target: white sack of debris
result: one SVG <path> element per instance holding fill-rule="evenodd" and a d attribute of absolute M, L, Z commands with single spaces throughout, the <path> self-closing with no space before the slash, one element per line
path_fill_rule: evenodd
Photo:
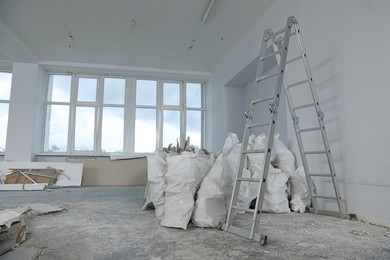
<path fill-rule="evenodd" d="M 148 179 L 146 195 L 146 200 L 144 205 L 141 209 L 154 208 L 157 219 L 162 220 L 164 212 L 165 192 L 166 185 L 165 182 L 164 177 L 167 172 L 166 153 L 164 152 L 157 151 L 152 154 L 147 156 L 147 179 Z"/>
<path fill-rule="evenodd" d="M 278 213 L 286 213 L 290 212 L 289 204 L 287 194 L 287 182 L 289 178 L 289 174 L 286 172 L 276 168 L 270 167 L 266 183 L 266 192 L 265 190 L 263 205 L 262 210 L 267 212 Z"/>
<path fill-rule="evenodd" d="M 223 176 L 226 172 L 223 168 L 223 154 L 220 154 L 210 171 L 204 179 L 199 190 L 197 194 L 197 199 L 195 203 L 194 211 L 191 219 L 194 224 L 199 227 L 217 227 L 220 223 L 225 221 L 226 214 L 225 201 L 225 196 L 223 188 L 228 180 L 229 176 Z"/>
<path fill-rule="evenodd" d="M 163 226 L 186 229 L 194 209 L 194 196 L 203 179 L 211 169 L 213 162 L 209 157 L 195 154 L 191 152 L 183 152 L 182 154 L 166 158 L 168 171 L 165 176 L 166 186 L 165 194 L 164 215 L 160 224 Z"/>
<path fill-rule="evenodd" d="M 241 145 L 236 134 L 229 133 L 226 139 L 221 153 L 218 157 L 210 171 L 204 179 L 198 192 L 194 212 L 192 218 L 192 222 L 199 227 L 218 227 L 220 224 L 225 222 L 227 210 L 229 205 L 234 183 L 235 175 L 236 174 L 235 170 L 238 169 L 238 162 Z M 243 198 L 239 195 L 239 201 Z M 243 190 L 241 194 L 246 194 Z"/>
<path fill-rule="evenodd" d="M 290 206 L 292 211 L 303 213 L 305 212 L 306 207 L 310 206 L 310 195 L 304 169 L 301 165 L 297 170 L 290 175 L 290 180 L 292 185 Z"/>
<path fill-rule="evenodd" d="M 273 164 L 279 166 L 281 165 L 283 169 L 278 169 L 273 167 L 270 162 L 268 171 L 268 175 L 266 185 L 262 210 L 267 212 L 278 213 L 285 213 L 290 212 L 287 194 L 287 185 L 289 174 L 285 169 L 289 171 L 293 169 L 294 157 L 292 154 L 279 139 L 279 133 L 274 136 L 273 148 L 271 151 L 270 161 Z M 263 168 L 264 154 L 261 153 L 257 154 L 248 154 L 248 167 L 253 178 L 257 178 L 261 179 L 263 176 Z M 260 134 L 255 139 L 252 149 L 266 149 L 268 139 L 264 134 Z M 252 182 L 250 185 L 250 199 L 256 199 L 260 183 Z"/>
<path fill-rule="evenodd" d="M 281 169 L 289 174 L 294 173 L 296 168 L 295 167 L 295 159 L 293 154 L 284 144 L 280 139 L 280 133 L 279 135 L 278 133 L 274 135 L 273 146 L 273 150 L 275 154 L 275 158 L 272 162 L 275 168 Z"/>

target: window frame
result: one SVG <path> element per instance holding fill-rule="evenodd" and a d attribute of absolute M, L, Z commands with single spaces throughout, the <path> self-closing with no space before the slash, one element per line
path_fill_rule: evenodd
<path fill-rule="evenodd" d="M 201 145 L 203 148 L 205 144 L 206 114 L 206 84 L 202 81 L 171 80 L 139 77 L 123 77 L 108 75 L 80 74 L 74 73 L 58 73 L 54 72 L 48 74 L 48 80 L 50 76 L 61 75 L 67 75 L 71 76 L 70 102 L 63 102 L 49 101 L 49 81 L 47 84 L 47 93 L 45 106 L 47 111 L 49 105 L 69 105 L 69 111 L 67 152 L 61 152 L 49 151 L 47 142 L 49 141 L 48 131 L 49 115 L 46 113 L 44 122 L 45 126 L 44 141 L 42 155 L 67 155 L 108 156 L 113 152 L 102 152 L 102 131 L 103 111 L 104 107 L 123 107 L 123 145 L 122 154 L 148 154 L 146 153 L 135 152 L 135 130 L 136 108 L 156 109 L 156 149 L 162 150 L 163 146 L 163 110 L 170 110 L 180 111 L 180 142 L 183 144 L 186 139 L 186 111 L 201 111 Z M 94 141 L 92 150 L 76 150 L 75 143 L 76 119 L 76 111 L 77 107 L 93 107 L 95 111 Z M 104 82 L 105 78 L 119 78 L 125 80 L 124 100 L 124 104 L 104 104 Z M 156 105 L 137 105 L 136 100 L 137 80 L 148 80 L 156 82 Z M 77 101 L 79 78 L 97 78 L 97 83 L 96 98 L 95 102 Z M 163 105 L 163 83 L 178 83 L 180 87 L 180 104 L 176 106 L 168 105 Z M 201 90 L 201 108 L 186 107 L 186 83 L 200 84 Z"/>
<path fill-rule="evenodd" d="M 0 99 L 0 104 L 8 104 L 8 110 L 7 123 L 7 127 L 5 133 L 6 131 L 5 138 L 5 147 L 2 149 L 4 150 L 0 149 L 0 155 L 5 155 L 6 149 L 6 142 L 8 129 L 9 113 L 10 104 L 11 100 L 12 86 L 12 82 L 13 74 L 11 70 L 6 70 L 2 69 L 1 68 L 0 73 L 7 73 L 11 74 L 11 79 L 10 94 L 9 99 Z"/>

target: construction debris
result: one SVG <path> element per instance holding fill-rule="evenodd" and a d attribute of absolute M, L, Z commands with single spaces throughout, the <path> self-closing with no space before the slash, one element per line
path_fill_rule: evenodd
<path fill-rule="evenodd" d="M 26 236 L 28 229 L 23 215 L 32 214 L 36 215 L 45 214 L 62 211 L 64 209 L 58 206 L 39 203 L 25 205 L 21 207 L 8 209 L 0 209 L 0 235 L 7 232 L 7 230 L 11 228 L 14 223 L 19 223 L 18 229 L 16 233 L 16 238 L 12 241 L 8 241 L 0 246 L 0 256 L 8 252 L 13 250 L 26 240 Z"/>
<path fill-rule="evenodd" d="M 0 162 L 0 184 L 26 184 L 43 183 L 50 186 L 52 185 L 69 186 L 81 186 L 83 167 L 83 163 L 55 162 Z M 24 186 L 25 189 L 30 186 Z M 37 188 L 33 186 L 32 188 Z"/>
<path fill-rule="evenodd" d="M 189 138 L 182 149 L 178 142 L 176 146 L 169 145 L 162 153 L 158 151 L 151 155 L 147 156 L 148 164 L 148 181 L 143 209 L 155 208 L 156 216 L 161 221 L 161 225 L 166 226 L 186 229 L 190 218 L 197 227 L 219 227 L 225 222 L 234 182 L 239 166 L 239 157 L 242 145 L 236 134 L 229 132 L 222 150 L 210 155 L 207 151 L 188 152 Z M 274 145 L 272 151 L 262 211 L 274 213 L 285 213 L 290 212 L 288 196 L 291 195 L 291 210 L 303 213 L 310 202 L 307 184 L 304 173 L 301 168 L 295 170 L 295 157 L 280 140 L 277 133 L 274 138 Z M 256 198 L 260 183 L 243 181 L 240 187 L 237 205 L 242 209 L 249 209 L 252 201 Z M 262 179 L 263 154 L 250 154 L 243 170 L 243 177 Z M 262 134 L 257 137 L 253 135 L 249 137 L 248 149 L 265 149 L 267 137 Z M 287 184 L 291 184 L 292 188 L 290 193 Z"/>
<path fill-rule="evenodd" d="M 24 169 L 20 168 L 16 169 L 9 169 L 10 172 L 6 175 L 5 184 L 27 184 L 46 183 L 49 185 L 56 184 L 58 176 L 64 171 L 50 167 L 41 169 Z"/>

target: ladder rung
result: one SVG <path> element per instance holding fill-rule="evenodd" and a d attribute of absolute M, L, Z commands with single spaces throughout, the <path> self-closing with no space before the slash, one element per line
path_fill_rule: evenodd
<path fill-rule="evenodd" d="M 247 209 L 245 208 L 241 208 L 237 206 L 232 206 L 233 209 L 241 211 L 245 211 L 253 213 L 256 212 L 252 209 L 248 208 Z"/>
<path fill-rule="evenodd" d="M 268 126 L 269 125 L 268 121 L 267 123 L 260 123 L 247 125 L 247 128 L 251 128 L 260 127 Z"/>
<path fill-rule="evenodd" d="M 331 196 L 317 195 L 313 195 L 314 198 L 326 199 L 337 200 L 337 197 Z"/>
<path fill-rule="evenodd" d="M 310 128 L 300 129 L 299 131 L 300 133 L 304 132 L 317 131 L 322 129 L 319 127 L 312 127 L 314 128 Z"/>
<path fill-rule="evenodd" d="M 309 103 L 311 104 L 307 104 L 299 106 L 293 108 L 293 110 L 297 110 L 309 107 L 315 106 L 315 103 Z"/>
<path fill-rule="evenodd" d="M 283 41 L 284 39 L 285 38 L 281 37 L 275 41 L 274 42 L 274 43 L 278 43 Z M 296 31 L 294 31 L 290 33 L 290 36 L 292 36 L 296 35 Z"/>
<path fill-rule="evenodd" d="M 344 215 L 338 211 L 334 211 L 319 209 L 317 209 L 317 214 L 325 215 L 330 216 L 338 217 L 342 218 L 346 218 L 349 216 L 345 215 Z M 314 213 L 314 210 L 310 209 L 310 212 Z"/>
<path fill-rule="evenodd" d="M 274 38 L 278 35 L 286 31 L 286 28 L 284 28 L 280 30 L 267 37 L 265 37 L 264 41 L 268 41 L 270 39 Z"/>
<path fill-rule="evenodd" d="M 299 55 L 286 61 L 286 64 L 288 64 L 296 61 L 302 59 L 302 55 Z"/>
<path fill-rule="evenodd" d="M 261 180 L 262 179 L 254 178 L 249 178 L 239 177 L 238 176 L 237 181 L 241 181 L 256 182 L 260 182 Z"/>
<path fill-rule="evenodd" d="M 260 58 L 260 61 L 263 61 L 268 58 L 276 55 L 281 53 L 283 50 L 284 49 L 280 49 L 280 50 L 270 53 Z"/>
<path fill-rule="evenodd" d="M 230 225 L 229 226 L 226 230 L 231 233 L 244 237 L 251 239 L 252 239 L 251 234 L 251 232 L 242 228 Z M 258 242 L 266 241 L 267 238 L 268 237 L 259 233 L 254 233 L 254 235 L 253 239 Z"/>
<path fill-rule="evenodd" d="M 293 36 L 296 35 L 296 31 L 295 30 L 289 34 L 291 35 L 289 36 Z"/>
<path fill-rule="evenodd" d="M 259 153 L 265 153 L 265 149 L 252 149 L 254 150 L 250 150 L 242 151 L 243 154 Z"/>
<path fill-rule="evenodd" d="M 324 154 L 328 152 L 324 150 L 319 150 L 317 151 L 309 151 L 303 153 L 305 154 Z"/>
<path fill-rule="evenodd" d="M 332 177 L 332 174 L 328 173 L 309 173 L 308 176 L 315 177 Z"/>
<path fill-rule="evenodd" d="M 277 72 L 276 73 L 268 75 L 266 75 L 257 79 L 256 78 L 256 82 L 259 82 L 266 79 L 276 76 L 280 73 Z"/>
<path fill-rule="evenodd" d="M 305 80 L 304 80 L 291 84 L 286 86 L 288 89 L 292 87 L 304 84 L 309 82 L 309 80 L 307 79 Z"/>
<path fill-rule="evenodd" d="M 272 96 L 273 97 L 269 97 L 262 99 L 253 100 L 251 103 L 252 105 L 255 104 L 267 101 L 272 100 L 275 98 Z"/>

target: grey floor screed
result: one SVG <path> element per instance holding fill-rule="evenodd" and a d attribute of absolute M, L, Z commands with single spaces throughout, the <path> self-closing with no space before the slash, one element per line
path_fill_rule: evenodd
<path fill-rule="evenodd" d="M 258 243 L 227 232 L 214 229 L 201 229 L 190 225 L 187 231 L 160 226 L 152 210 L 142 211 L 144 187 L 84 187 L 47 191 L 19 192 L 0 192 L 0 208 L 9 208 L 21 206 L 22 204 L 38 202 L 60 205 L 68 210 L 62 212 L 30 217 L 26 220 L 29 230 L 28 238 L 19 248 L 0 257 L 0 260 L 11 259 L 138 259 L 334 259 L 390 259 L 390 230 L 365 223 L 305 213 L 271 214 L 263 214 L 260 226 L 268 236 L 268 246 L 262 246 Z M 239 216 L 237 221 L 250 217 L 249 215 Z"/>

